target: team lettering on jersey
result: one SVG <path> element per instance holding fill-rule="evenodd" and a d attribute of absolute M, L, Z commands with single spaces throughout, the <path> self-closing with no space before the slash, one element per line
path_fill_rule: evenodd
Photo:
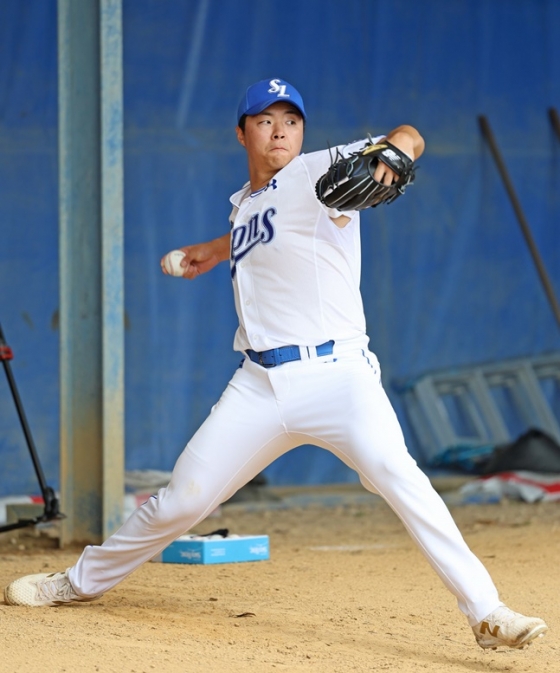
<path fill-rule="evenodd" d="M 272 220 L 277 211 L 271 206 L 262 213 L 256 213 L 251 216 L 248 222 L 235 227 L 231 233 L 231 274 L 232 278 L 235 276 L 237 263 L 243 259 L 254 247 L 260 243 L 265 244 L 269 243 L 274 239 L 275 232 Z"/>

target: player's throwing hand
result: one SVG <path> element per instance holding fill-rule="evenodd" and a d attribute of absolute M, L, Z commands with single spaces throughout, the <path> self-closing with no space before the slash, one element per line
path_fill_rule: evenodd
<path fill-rule="evenodd" d="M 179 263 L 183 270 L 182 277 L 192 280 L 198 276 L 209 271 L 221 262 L 229 259 L 229 251 L 230 233 L 208 242 L 183 247 L 179 249 L 185 255 Z M 167 255 L 161 259 L 161 264 L 162 270 L 165 274 L 170 275 L 165 262 Z"/>

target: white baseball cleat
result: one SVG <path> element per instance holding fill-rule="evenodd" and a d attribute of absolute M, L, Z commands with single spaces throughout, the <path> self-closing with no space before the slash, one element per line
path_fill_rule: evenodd
<path fill-rule="evenodd" d="M 47 573 L 28 575 L 12 582 L 4 589 L 4 596 L 6 604 L 31 607 L 56 606 L 66 603 L 79 602 L 89 602 L 101 597 L 83 597 L 76 594 L 65 572 Z"/>
<path fill-rule="evenodd" d="M 534 617 L 527 617 L 511 610 L 505 606 L 501 606 L 492 612 L 483 620 L 472 628 L 477 642 L 483 649 L 495 649 L 501 646 L 520 649 L 529 644 L 537 637 L 542 637 L 548 630 L 546 623 L 541 619 Z"/>

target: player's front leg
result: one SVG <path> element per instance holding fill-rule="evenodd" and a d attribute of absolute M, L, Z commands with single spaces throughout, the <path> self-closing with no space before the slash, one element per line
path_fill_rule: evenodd
<path fill-rule="evenodd" d="M 362 391 L 354 413 L 359 413 L 361 423 L 354 423 L 349 442 L 343 449 L 353 463 L 365 488 L 381 495 L 399 517 L 415 542 L 447 587 L 457 598 L 460 608 L 467 616 L 471 625 L 476 624 L 500 604 L 497 591 L 487 571 L 477 557 L 468 548 L 447 507 L 426 476 L 408 452 L 398 420 L 382 386 L 377 384 Z"/>
<path fill-rule="evenodd" d="M 356 469 L 364 486 L 382 496 L 399 517 L 413 539 L 446 586 L 456 597 L 460 609 L 466 616 L 473 630 L 478 644 L 484 648 L 508 647 L 520 649 L 548 630 L 543 620 L 513 612 L 500 601 L 496 588 L 487 570 L 466 544 L 446 505 L 432 486 L 428 478 L 408 453 L 400 425 L 380 381 L 366 373 L 361 383 L 356 385 L 354 399 L 348 400 L 352 407 L 352 419 L 345 433 L 347 440 L 341 440 L 338 449 L 342 451 L 342 458 Z"/>

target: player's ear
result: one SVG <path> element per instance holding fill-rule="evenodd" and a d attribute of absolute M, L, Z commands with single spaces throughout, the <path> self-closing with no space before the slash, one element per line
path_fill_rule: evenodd
<path fill-rule="evenodd" d="M 235 130 L 236 130 L 236 132 L 237 138 L 240 144 L 244 147 L 246 146 L 245 143 L 244 132 L 238 125 Z"/>

